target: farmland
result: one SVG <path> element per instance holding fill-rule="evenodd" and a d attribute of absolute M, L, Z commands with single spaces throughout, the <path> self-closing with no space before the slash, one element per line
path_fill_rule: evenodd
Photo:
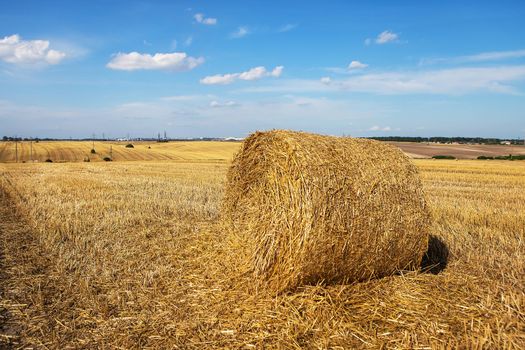
<path fill-rule="evenodd" d="M 525 162 L 444 161 L 414 160 L 420 171 L 433 218 L 431 248 L 432 273 L 408 271 L 400 275 L 353 284 L 305 286 L 295 291 L 275 296 L 251 289 L 251 276 L 237 274 L 235 255 L 225 240 L 218 219 L 226 172 L 236 144 L 222 143 L 224 149 L 183 150 L 175 161 L 68 163 L 0 164 L 0 211 L 1 255 L 0 346 L 51 348 L 416 348 L 479 348 L 517 349 L 525 347 L 525 210 Z"/>
<path fill-rule="evenodd" d="M 230 159 L 232 154 L 239 148 L 240 142 L 200 141 L 181 141 L 162 143 L 141 141 L 133 142 L 133 149 L 125 146 L 131 142 L 101 141 L 46 141 L 33 142 L 27 141 L 15 143 L 15 142 L 0 141 L 0 162 L 16 162 L 18 151 L 18 162 L 43 162 L 49 159 L 55 162 L 80 162 L 88 160 L 92 162 L 103 161 L 105 157 L 110 157 L 115 161 L 217 161 L 224 162 Z M 451 155 L 459 159 L 474 159 L 480 156 L 486 156 L 525 155 L 525 146 L 517 145 L 480 145 L 458 144 L 433 144 L 409 142 L 390 142 L 395 146 L 401 148 L 410 158 L 430 158 L 435 155 Z M 91 153 L 91 149 L 95 149 L 95 153 Z"/>
<path fill-rule="evenodd" d="M 110 157 L 115 161 L 148 161 L 153 160 L 162 161 L 166 160 L 183 161 L 197 161 L 201 160 L 212 161 L 227 161 L 239 146 L 239 142 L 227 142 L 197 141 L 161 143 L 153 142 L 133 142 L 133 148 L 125 147 L 131 142 L 94 141 L 45 141 L 33 142 L 25 141 L 23 142 L 0 142 L 0 162 L 15 162 L 18 153 L 18 162 L 28 162 L 32 160 L 39 162 L 43 162 L 49 159 L 54 162 L 81 162 L 87 160 L 91 162 L 103 161 L 105 157 Z M 96 153 L 90 153 L 93 148 Z"/>
<path fill-rule="evenodd" d="M 521 145 L 498 145 L 454 144 L 421 143 L 409 142 L 390 142 L 395 146 L 401 148 L 410 158 L 430 158 L 436 155 L 450 155 L 460 159 L 474 159 L 480 156 L 488 156 L 492 157 L 503 156 L 511 154 L 516 155 L 525 155 L 525 146 Z"/>

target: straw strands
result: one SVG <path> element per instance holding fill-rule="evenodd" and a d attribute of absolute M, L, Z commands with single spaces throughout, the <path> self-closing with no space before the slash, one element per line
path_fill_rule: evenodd
<path fill-rule="evenodd" d="M 432 242 L 442 242 L 427 260 L 446 262 L 435 274 L 412 272 L 358 283 L 302 286 L 291 292 L 275 295 L 261 292 L 256 294 L 244 287 L 254 283 L 252 274 L 239 275 L 237 266 L 229 261 L 230 247 L 220 226 L 216 226 L 229 163 L 142 162 L 23 164 L 0 164 L 0 348 L 75 349 L 525 349 L 525 210 L 525 163 L 498 161 L 493 162 L 416 160 L 432 217 Z M 448 262 L 439 252 L 448 249 Z M 198 158 L 216 158 L 203 153 Z"/>
<path fill-rule="evenodd" d="M 373 140 L 324 136 L 300 132 L 275 130 L 267 132 L 256 132 L 246 139 L 229 170 L 223 208 L 223 220 L 234 239 L 245 251 L 240 253 L 249 260 L 246 264 L 258 280 L 277 293 L 300 285 L 324 282 L 351 282 L 390 275 L 399 271 L 419 268 L 422 257 L 427 248 L 429 231 L 429 212 L 425 202 L 417 169 L 399 149 Z"/>

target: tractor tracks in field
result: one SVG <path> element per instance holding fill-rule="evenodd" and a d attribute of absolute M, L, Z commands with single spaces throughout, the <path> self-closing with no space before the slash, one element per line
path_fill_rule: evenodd
<path fill-rule="evenodd" d="M 44 281 L 47 275 L 49 260 L 37 243 L 34 234 L 16 207 L 16 200 L 10 190 L 14 190 L 7 176 L 3 175 L 0 179 L 0 349 L 14 349 L 38 346 L 38 335 L 45 326 L 37 324 L 45 319 L 45 312 L 42 308 L 42 303 L 35 302 L 35 293 L 40 286 L 45 287 Z"/>
<path fill-rule="evenodd" d="M 12 204 L 4 188 L 0 188 L 0 278 L 0 348 L 6 348 L 15 347 L 18 343 L 19 328 L 15 320 L 17 311 L 16 306 L 17 302 L 12 300 L 9 292 L 10 286 L 10 274 L 9 272 L 11 260 L 9 255 L 10 244 L 9 240 L 11 239 L 9 232 L 15 222 L 11 207 Z"/>

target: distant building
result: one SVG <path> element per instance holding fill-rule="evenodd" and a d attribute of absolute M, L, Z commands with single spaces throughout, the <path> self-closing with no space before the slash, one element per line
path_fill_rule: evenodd
<path fill-rule="evenodd" d="M 505 140 L 503 141 L 501 141 L 500 144 L 505 145 L 511 145 L 511 141 Z"/>
<path fill-rule="evenodd" d="M 243 141 L 244 139 L 245 138 L 233 137 L 227 137 L 223 139 L 226 141 Z"/>

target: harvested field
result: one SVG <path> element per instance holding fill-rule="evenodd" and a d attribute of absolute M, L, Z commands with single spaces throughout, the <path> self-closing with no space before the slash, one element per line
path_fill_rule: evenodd
<path fill-rule="evenodd" d="M 96 154 L 91 154 L 92 141 L 41 141 L 33 144 L 33 161 L 42 162 L 50 158 L 54 162 L 81 162 L 88 158 L 92 162 L 103 161 L 104 157 L 109 156 L 111 149 L 114 161 L 223 161 L 229 161 L 240 146 L 240 142 L 198 141 L 175 141 L 166 143 L 148 142 L 133 142 L 135 148 L 125 148 L 127 142 L 95 142 Z M 400 149 L 411 158 L 430 158 L 435 155 L 452 155 L 459 159 L 474 159 L 481 155 L 489 156 L 516 155 L 525 155 L 525 146 L 444 144 L 432 144 L 408 142 L 388 142 Z M 0 141 L 0 163 L 7 162 L 15 162 L 16 158 L 15 142 Z M 31 145 L 29 141 L 18 142 L 18 156 L 19 162 L 29 162 L 31 158 Z"/>
<path fill-rule="evenodd" d="M 201 153 L 199 162 L 154 162 L 35 164 L 0 164 L 1 212 L 1 327 L 0 346 L 62 349 L 67 348 L 196 348 L 317 348 L 386 348 L 391 349 L 422 348 L 525 349 L 525 210 L 525 162 L 435 161 L 417 160 L 432 217 L 430 251 L 425 260 L 427 273 L 411 272 L 361 283 L 308 286 L 275 297 L 262 291 L 257 294 L 249 293 L 252 276 L 237 274 L 222 232 L 216 224 L 228 166 L 227 162 L 206 162 L 201 159 L 217 159 L 216 154 Z"/>
<path fill-rule="evenodd" d="M 480 145 L 458 144 L 442 144 L 406 142 L 388 142 L 403 150 L 410 158 L 430 158 L 436 155 L 451 155 L 459 159 L 475 159 L 479 156 L 503 156 L 511 154 L 514 155 L 525 155 L 525 146 L 521 145 Z"/>
<path fill-rule="evenodd" d="M 16 162 L 16 150 L 18 146 L 18 162 L 28 162 L 32 160 L 39 162 L 43 162 L 49 159 L 55 162 L 81 162 L 88 159 L 92 162 L 103 161 L 104 157 L 112 155 L 113 161 L 149 161 L 153 160 L 196 161 L 202 160 L 211 161 L 228 161 L 233 153 L 238 149 L 240 143 L 236 142 L 195 141 L 155 142 L 132 142 L 135 148 L 127 148 L 126 145 L 131 142 L 114 142 L 108 141 L 94 143 L 95 154 L 90 153 L 93 146 L 92 141 L 47 141 L 31 142 L 27 141 L 17 142 L 0 142 L 0 162 Z"/>

